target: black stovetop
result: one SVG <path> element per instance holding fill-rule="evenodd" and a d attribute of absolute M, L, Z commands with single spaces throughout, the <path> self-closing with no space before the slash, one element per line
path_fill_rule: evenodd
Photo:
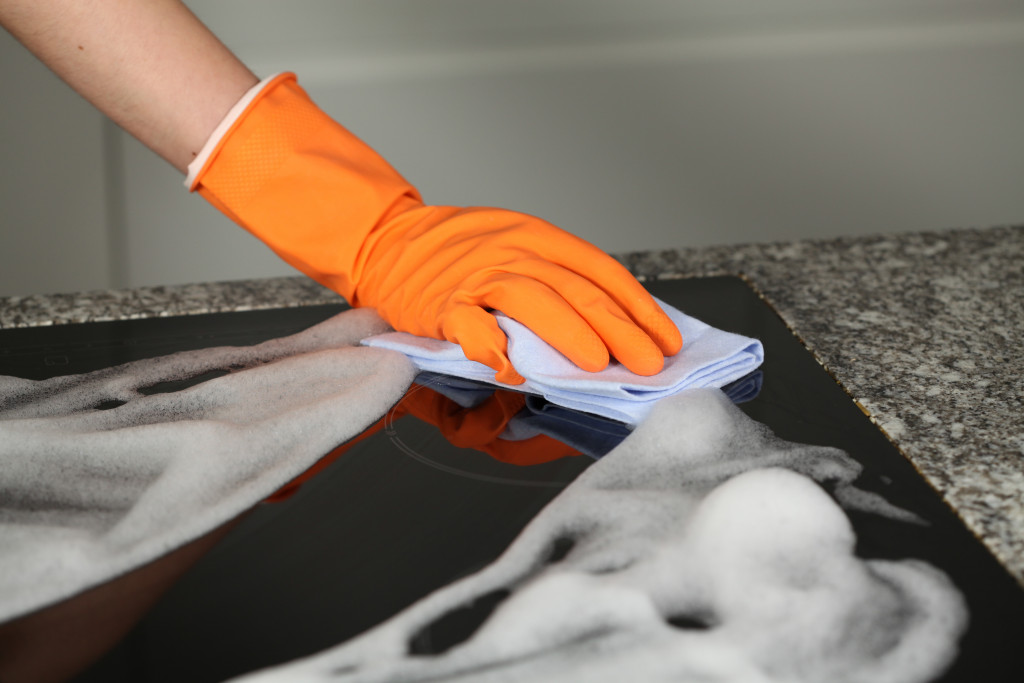
<path fill-rule="evenodd" d="M 594 460 L 586 455 L 523 467 L 452 446 L 434 426 L 405 415 L 355 443 L 285 500 L 257 506 L 226 532 L 105 657 L 76 681 L 214 681 L 323 650 L 374 626 L 430 592 L 493 561 L 547 502 Z M 883 494 L 890 502 L 927 519 L 929 526 L 910 525 L 863 513 L 848 513 L 857 531 L 859 556 L 874 558 L 920 558 L 944 570 L 967 598 L 971 624 L 961 643 L 961 655 L 941 681 L 1010 680 L 1019 670 L 1018 646 L 1024 641 L 1024 592 L 773 312 L 743 280 L 725 277 L 661 281 L 647 285 L 655 295 L 709 324 L 762 340 L 766 355 L 760 394 L 740 407 L 785 440 L 841 447 L 865 467 L 856 486 Z M 252 343 L 296 332 L 343 309 L 340 305 L 0 331 L 0 373 L 36 379 L 91 370 L 186 349 Z M 469 612 L 453 623 L 440 624 L 422 640 L 424 651 L 441 650 L 471 632 L 483 617 Z"/>

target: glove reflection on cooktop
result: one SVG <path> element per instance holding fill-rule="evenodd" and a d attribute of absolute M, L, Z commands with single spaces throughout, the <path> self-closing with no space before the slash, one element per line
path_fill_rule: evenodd
<path fill-rule="evenodd" d="M 308 471 L 270 498 L 270 503 L 282 500 L 361 440 L 384 428 L 395 446 L 411 457 L 427 465 L 453 474 L 506 484 L 562 487 L 569 481 L 562 478 L 548 481 L 534 473 L 498 467 L 480 458 L 442 449 L 443 459 L 434 454 L 435 446 L 426 447 L 416 440 L 424 438 L 403 417 L 410 416 L 433 427 L 452 447 L 485 453 L 498 462 L 518 466 L 532 466 L 582 454 L 596 460 L 615 448 L 633 430 L 630 426 L 607 418 L 556 405 L 537 395 L 502 389 L 465 379 L 427 372 L 418 375 L 414 384 L 394 408 L 376 424 L 354 440 L 334 450 Z M 756 370 L 721 389 L 736 404 L 754 399 L 761 389 L 763 372 Z"/>

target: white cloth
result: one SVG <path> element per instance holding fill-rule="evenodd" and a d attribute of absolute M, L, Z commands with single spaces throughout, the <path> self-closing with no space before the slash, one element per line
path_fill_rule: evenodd
<path fill-rule="evenodd" d="M 758 340 L 714 328 L 663 302 L 658 302 L 680 330 L 684 341 L 682 352 L 666 359 L 664 369 L 656 375 L 647 377 L 634 374 L 614 359 L 605 370 L 593 374 L 581 369 L 523 325 L 499 312 L 496 316 L 499 325 L 508 337 L 508 354 L 513 365 L 526 381 L 515 389 L 540 395 L 558 405 L 602 416 L 628 424 L 637 424 L 647 415 L 659 399 L 690 389 L 723 387 L 755 370 L 764 361 L 763 347 Z M 481 363 L 468 360 L 458 345 L 445 341 L 420 337 L 408 333 L 392 332 L 368 338 L 362 342 L 370 346 L 400 351 L 409 357 L 420 370 L 470 379 L 500 386 L 494 379 L 494 371 Z"/>

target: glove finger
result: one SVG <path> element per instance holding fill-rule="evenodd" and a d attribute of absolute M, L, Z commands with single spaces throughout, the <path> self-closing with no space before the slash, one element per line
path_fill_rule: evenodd
<path fill-rule="evenodd" d="M 514 368 L 507 355 L 507 337 L 497 324 L 494 316 L 478 306 L 468 305 L 456 305 L 445 312 L 442 333 L 447 340 L 460 345 L 468 359 L 480 362 L 496 371 L 495 380 L 502 383 L 512 385 L 522 384 L 525 380 Z"/>
<path fill-rule="evenodd" d="M 554 232 L 537 243 L 547 245 L 537 253 L 543 258 L 575 273 L 599 288 L 649 336 L 665 356 L 672 356 L 680 351 L 683 341 L 676 325 L 671 321 L 651 295 L 624 266 L 597 247 L 551 225 Z"/>
<path fill-rule="evenodd" d="M 597 372 L 608 366 L 609 354 L 607 346 L 586 320 L 557 292 L 541 281 L 513 273 L 483 271 L 466 283 L 469 287 L 459 296 L 465 301 L 486 309 L 497 309 L 526 326 L 579 367 L 590 372 Z"/>
<path fill-rule="evenodd" d="M 527 326 L 542 338 L 572 360 L 580 336 L 565 338 L 566 319 L 582 320 L 597 335 L 603 347 L 628 369 L 637 374 L 649 376 L 660 372 L 664 365 L 664 354 L 655 341 L 604 291 L 576 273 L 546 261 L 532 260 L 514 263 L 514 273 L 494 274 L 486 287 L 489 294 L 484 303 L 503 312 Z M 533 281 L 543 288 L 524 286 Z M 590 368 L 577 362 L 584 370 Z M 572 313 L 566 312 L 566 305 L 571 309 Z"/>

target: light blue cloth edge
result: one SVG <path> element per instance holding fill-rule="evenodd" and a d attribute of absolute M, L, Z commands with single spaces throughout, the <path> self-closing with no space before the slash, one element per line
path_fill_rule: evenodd
<path fill-rule="evenodd" d="M 524 384 L 511 387 L 494 381 L 494 371 L 481 363 L 467 359 L 460 346 L 450 342 L 417 336 L 402 332 L 391 332 L 364 339 L 364 345 L 395 350 L 407 355 L 420 370 L 466 378 L 495 386 L 537 394 L 556 404 L 635 425 L 648 414 L 658 400 L 687 389 L 702 388 L 720 388 L 748 374 L 763 363 L 764 353 L 761 341 L 712 327 L 658 299 L 663 309 L 679 329 L 684 341 L 683 351 L 667 359 L 664 369 L 656 375 L 648 377 L 636 375 L 614 360 L 602 372 L 590 373 L 581 369 L 523 325 L 499 312 L 494 313 L 499 325 L 509 338 L 508 354 L 513 365 L 526 380 Z"/>

